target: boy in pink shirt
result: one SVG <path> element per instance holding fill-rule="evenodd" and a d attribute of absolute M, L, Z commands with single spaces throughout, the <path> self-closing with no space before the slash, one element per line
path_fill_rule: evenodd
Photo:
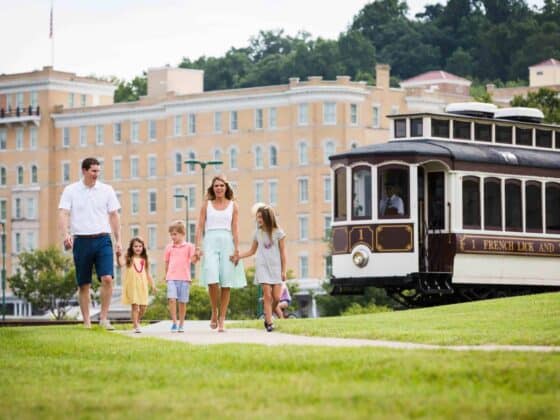
<path fill-rule="evenodd" d="M 167 296 L 169 309 L 173 323 L 171 328 L 171 332 L 184 332 L 184 321 L 186 313 L 186 305 L 189 300 L 189 296 L 191 280 L 190 273 L 190 265 L 197 262 L 194 245 L 185 241 L 185 224 L 181 221 L 175 221 L 170 225 L 168 229 L 172 242 L 166 246 L 164 257 L 167 287 Z M 178 306 L 179 317 L 177 317 L 177 306 Z M 179 323 L 177 326 L 177 318 L 179 319 Z"/>

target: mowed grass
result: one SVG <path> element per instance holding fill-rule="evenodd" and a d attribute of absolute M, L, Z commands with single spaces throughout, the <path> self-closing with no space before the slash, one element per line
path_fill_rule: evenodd
<path fill-rule="evenodd" d="M 394 340 L 421 343 L 454 345 L 465 344 L 506 344 L 529 345 L 560 345 L 560 292 L 489 300 L 427 308 L 342 317 L 329 317 L 314 319 L 282 320 L 276 322 L 278 331 L 295 334 L 321 336 Z M 262 328 L 262 322 L 250 321 L 239 325 L 247 327 Z"/>
<path fill-rule="evenodd" d="M 194 346 L 182 343 L 153 339 L 136 339 L 96 329 L 88 331 L 76 326 L 55 327 L 0 328 L 0 364 L 2 372 L 2 385 L 0 389 L 0 419 L 119 418 L 229 418 L 242 419 L 265 418 L 346 419 L 451 418 L 455 419 L 490 418 L 523 418 L 556 419 L 560 417 L 560 354 L 491 352 L 415 351 L 366 348 L 290 347 L 271 347 L 251 345 Z"/>

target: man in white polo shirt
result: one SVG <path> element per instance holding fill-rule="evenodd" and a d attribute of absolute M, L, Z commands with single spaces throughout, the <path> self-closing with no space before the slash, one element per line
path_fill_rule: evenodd
<path fill-rule="evenodd" d="M 94 266 L 98 277 L 101 281 L 101 304 L 100 325 L 109 330 L 114 330 L 107 317 L 112 294 L 113 268 L 113 250 L 110 233 L 113 232 L 115 240 L 115 250 L 118 255 L 122 252 L 120 233 L 119 202 L 112 187 L 97 180 L 100 170 L 100 162 L 94 158 L 85 158 L 81 164 L 83 178 L 79 181 L 65 187 L 59 203 L 59 227 L 66 250 L 72 249 L 76 271 L 76 278 L 79 289 L 79 300 L 85 328 L 90 328 L 91 324 L 89 311 L 90 303 L 90 290 L 92 279 L 92 270 Z"/>

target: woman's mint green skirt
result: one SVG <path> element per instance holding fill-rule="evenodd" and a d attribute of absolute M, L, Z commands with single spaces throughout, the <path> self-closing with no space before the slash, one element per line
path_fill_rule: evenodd
<path fill-rule="evenodd" d="M 232 234 L 229 230 L 216 229 L 206 231 L 203 243 L 203 255 L 202 270 L 200 284 L 204 286 L 219 283 L 221 287 L 230 288 L 240 288 L 245 287 L 247 283 L 243 264 L 240 260 L 236 266 L 229 260 L 234 252 L 234 246 Z"/>

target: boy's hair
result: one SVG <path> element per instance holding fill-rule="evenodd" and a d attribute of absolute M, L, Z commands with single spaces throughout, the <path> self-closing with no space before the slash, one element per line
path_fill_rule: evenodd
<path fill-rule="evenodd" d="M 187 234 L 186 233 L 186 229 L 185 224 L 184 222 L 180 220 L 176 220 L 169 225 L 168 232 L 171 233 L 175 231 L 183 235 Z"/>
<path fill-rule="evenodd" d="M 229 200 L 234 200 L 234 194 L 233 190 L 224 175 L 218 175 L 213 178 L 211 183 L 207 190 L 207 197 L 209 200 L 213 200 L 216 198 L 215 194 L 213 190 L 214 182 L 219 181 L 223 182 L 226 186 L 225 198 Z"/>
<path fill-rule="evenodd" d="M 143 247 L 143 251 L 139 256 L 145 260 L 145 266 L 147 267 L 149 262 L 146 247 L 145 242 L 141 237 L 137 236 L 131 239 L 125 256 L 126 266 L 129 267 L 132 265 L 132 261 L 134 254 L 133 246 L 135 242 L 141 243 Z"/>
<path fill-rule="evenodd" d="M 100 166 L 100 162 L 96 158 L 90 157 L 83 160 L 81 166 L 82 170 L 89 170 L 91 166 L 96 165 Z"/>
<path fill-rule="evenodd" d="M 267 205 L 261 207 L 257 210 L 257 214 L 261 214 L 263 220 L 263 224 L 262 229 L 268 234 L 270 239 L 272 240 L 272 234 L 274 229 L 278 229 L 278 225 L 276 219 L 275 213 L 273 208 Z"/>

